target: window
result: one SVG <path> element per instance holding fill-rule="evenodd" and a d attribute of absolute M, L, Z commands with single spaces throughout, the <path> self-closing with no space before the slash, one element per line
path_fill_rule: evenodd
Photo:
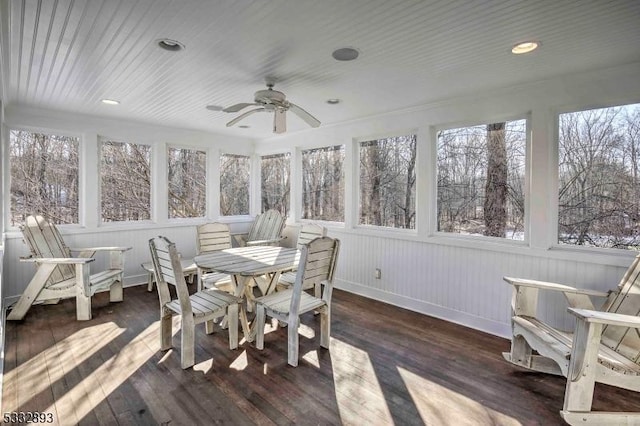
<path fill-rule="evenodd" d="M 250 211 L 249 209 L 250 175 L 250 158 L 247 156 L 228 154 L 222 154 L 220 160 L 220 208 L 221 214 L 225 216 L 234 215 L 248 215 Z"/>
<path fill-rule="evenodd" d="M 302 151 L 302 218 L 305 219 L 344 222 L 344 173 L 343 168 L 345 156 L 344 145 Z"/>
<path fill-rule="evenodd" d="M 640 245 L 640 175 L 640 104 L 560 114 L 559 119 L 559 183 L 558 242 L 562 244 L 637 250 Z"/>
<path fill-rule="evenodd" d="M 150 170 L 150 146 L 133 143 L 119 142 L 108 140 L 103 140 L 101 146 L 101 165 L 100 169 L 101 187 L 101 211 L 103 222 L 149 220 L 151 215 L 150 192 L 151 181 Z"/>
<path fill-rule="evenodd" d="M 442 232 L 473 235 L 482 235 L 517 240 L 524 240 L 524 217 L 525 213 L 524 192 L 526 149 L 526 119 L 475 126 L 443 130 L 437 133 L 437 229 Z"/>
<path fill-rule="evenodd" d="M 290 154 L 286 153 L 261 157 L 261 198 L 262 212 L 272 209 L 278 210 L 283 216 L 287 217 L 290 203 Z"/>
<path fill-rule="evenodd" d="M 168 153 L 168 212 L 169 218 L 181 218 L 202 217 L 206 216 L 206 152 L 188 149 L 169 148 Z"/>
<path fill-rule="evenodd" d="M 416 135 L 407 135 L 360 142 L 360 211 L 359 220 L 360 224 L 400 228 L 415 229 L 415 187 Z"/>
<path fill-rule="evenodd" d="M 74 137 L 15 130 L 11 130 L 9 144 L 11 212 L 10 226 L 18 226 L 24 223 L 26 216 L 33 214 L 40 214 L 58 224 L 78 223 L 78 195 L 79 161 L 78 157 L 79 139 Z"/>

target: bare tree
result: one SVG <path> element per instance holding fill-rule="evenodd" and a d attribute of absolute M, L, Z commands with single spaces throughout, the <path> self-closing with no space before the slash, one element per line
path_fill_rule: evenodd
<path fill-rule="evenodd" d="M 11 179 L 10 183 L 11 203 L 11 225 L 16 226 L 23 223 L 27 215 L 40 214 L 57 223 L 78 223 L 78 166 L 79 162 L 78 155 L 79 140 L 75 137 L 11 130 L 9 143 Z"/>
<path fill-rule="evenodd" d="M 487 125 L 487 148 L 488 156 L 485 188 L 484 207 L 483 211 L 485 226 L 484 234 L 489 236 L 504 237 L 507 224 L 507 212 L 506 208 L 507 200 L 507 178 L 508 174 L 507 161 L 507 153 L 505 139 L 505 122 Z"/>

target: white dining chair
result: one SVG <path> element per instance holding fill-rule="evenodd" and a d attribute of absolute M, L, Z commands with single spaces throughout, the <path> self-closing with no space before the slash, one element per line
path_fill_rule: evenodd
<path fill-rule="evenodd" d="M 299 339 L 298 330 L 300 323 L 300 315 L 313 310 L 320 312 L 321 322 L 321 329 L 320 346 L 329 349 L 330 337 L 332 283 L 340 244 L 340 240 L 327 237 L 321 237 L 313 240 L 303 246 L 295 281 L 291 288 L 270 294 L 256 299 L 256 347 L 261 350 L 264 348 L 265 324 L 267 316 L 287 324 L 288 328 L 288 365 L 298 366 Z M 322 286 L 322 297 L 317 297 L 304 292 L 302 288 L 315 286 L 317 284 Z"/>
<path fill-rule="evenodd" d="M 181 318 L 181 365 L 183 369 L 193 366 L 195 362 L 195 325 L 205 322 L 205 330 L 207 334 L 213 333 L 215 319 L 226 315 L 228 319 L 229 347 L 233 349 L 238 348 L 238 318 L 241 299 L 225 292 L 215 289 L 202 290 L 190 295 L 185 280 L 178 253 L 174 244 L 165 237 L 160 236 L 149 240 L 149 246 L 156 276 L 156 284 L 159 296 L 161 313 L 160 324 L 161 350 L 169 350 L 172 346 L 172 317 L 177 314 Z M 174 285 L 177 298 L 172 300 L 168 284 Z"/>

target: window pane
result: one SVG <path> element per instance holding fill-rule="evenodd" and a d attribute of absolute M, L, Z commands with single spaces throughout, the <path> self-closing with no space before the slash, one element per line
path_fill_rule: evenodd
<path fill-rule="evenodd" d="M 565 244 L 637 250 L 640 244 L 639 208 L 640 186 L 638 172 L 640 168 L 640 104 L 607 108 L 563 114 L 559 115 L 559 210 L 558 243 Z"/>
<path fill-rule="evenodd" d="M 524 186 L 526 151 L 526 120 L 513 121 L 438 131 L 437 178 L 437 225 L 439 231 L 461 234 L 482 235 L 518 240 L 524 240 Z"/>
<path fill-rule="evenodd" d="M 345 154 L 344 146 L 329 147 L 302 151 L 303 178 L 302 201 L 302 218 L 306 219 L 344 222 L 344 173 L 343 169 Z"/>
<path fill-rule="evenodd" d="M 118 142 L 104 140 L 101 145 L 101 166 L 100 170 L 101 182 L 101 200 L 102 222 L 149 220 L 151 208 L 150 199 L 150 146 L 131 143 Z"/>
<path fill-rule="evenodd" d="M 360 143 L 360 224 L 415 229 L 415 177 L 416 135 L 409 135 L 369 141 Z"/>
<path fill-rule="evenodd" d="M 225 216 L 236 215 L 249 215 L 250 170 L 250 158 L 246 156 L 227 154 L 222 154 L 220 160 L 220 206 L 221 214 Z"/>
<path fill-rule="evenodd" d="M 206 213 L 206 152 L 187 149 L 169 148 L 168 153 L 168 204 L 169 218 L 205 217 Z"/>
<path fill-rule="evenodd" d="M 272 209 L 278 210 L 284 217 L 288 216 L 290 191 L 290 153 L 261 157 L 261 182 L 262 212 Z"/>
<path fill-rule="evenodd" d="M 79 163 L 78 156 L 79 139 L 74 137 L 10 130 L 10 162 L 11 226 L 18 226 L 24 223 L 26 216 L 33 214 L 40 214 L 56 223 L 78 223 L 78 167 Z"/>

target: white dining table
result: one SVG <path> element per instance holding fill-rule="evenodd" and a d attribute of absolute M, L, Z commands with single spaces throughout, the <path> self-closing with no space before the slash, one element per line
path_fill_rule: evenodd
<path fill-rule="evenodd" d="M 240 311 L 240 320 L 246 340 L 250 342 L 254 340 L 255 332 L 248 323 L 247 310 L 252 310 L 254 301 L 253 291 L 250 284 L 252 280 L 256 281 L 263 296 L 275 291 L 281 273 L 296 270 L 300 259 L 300 251 L 294 248 L 289 248 L 269 246 L 253 246 L 251 247 L 236 247 L 198 255 L 194 259 L 195 264 L 201 268 L 229 274 L 235 287 L 234 294 L 245 300 L 246 308 Z"/>

